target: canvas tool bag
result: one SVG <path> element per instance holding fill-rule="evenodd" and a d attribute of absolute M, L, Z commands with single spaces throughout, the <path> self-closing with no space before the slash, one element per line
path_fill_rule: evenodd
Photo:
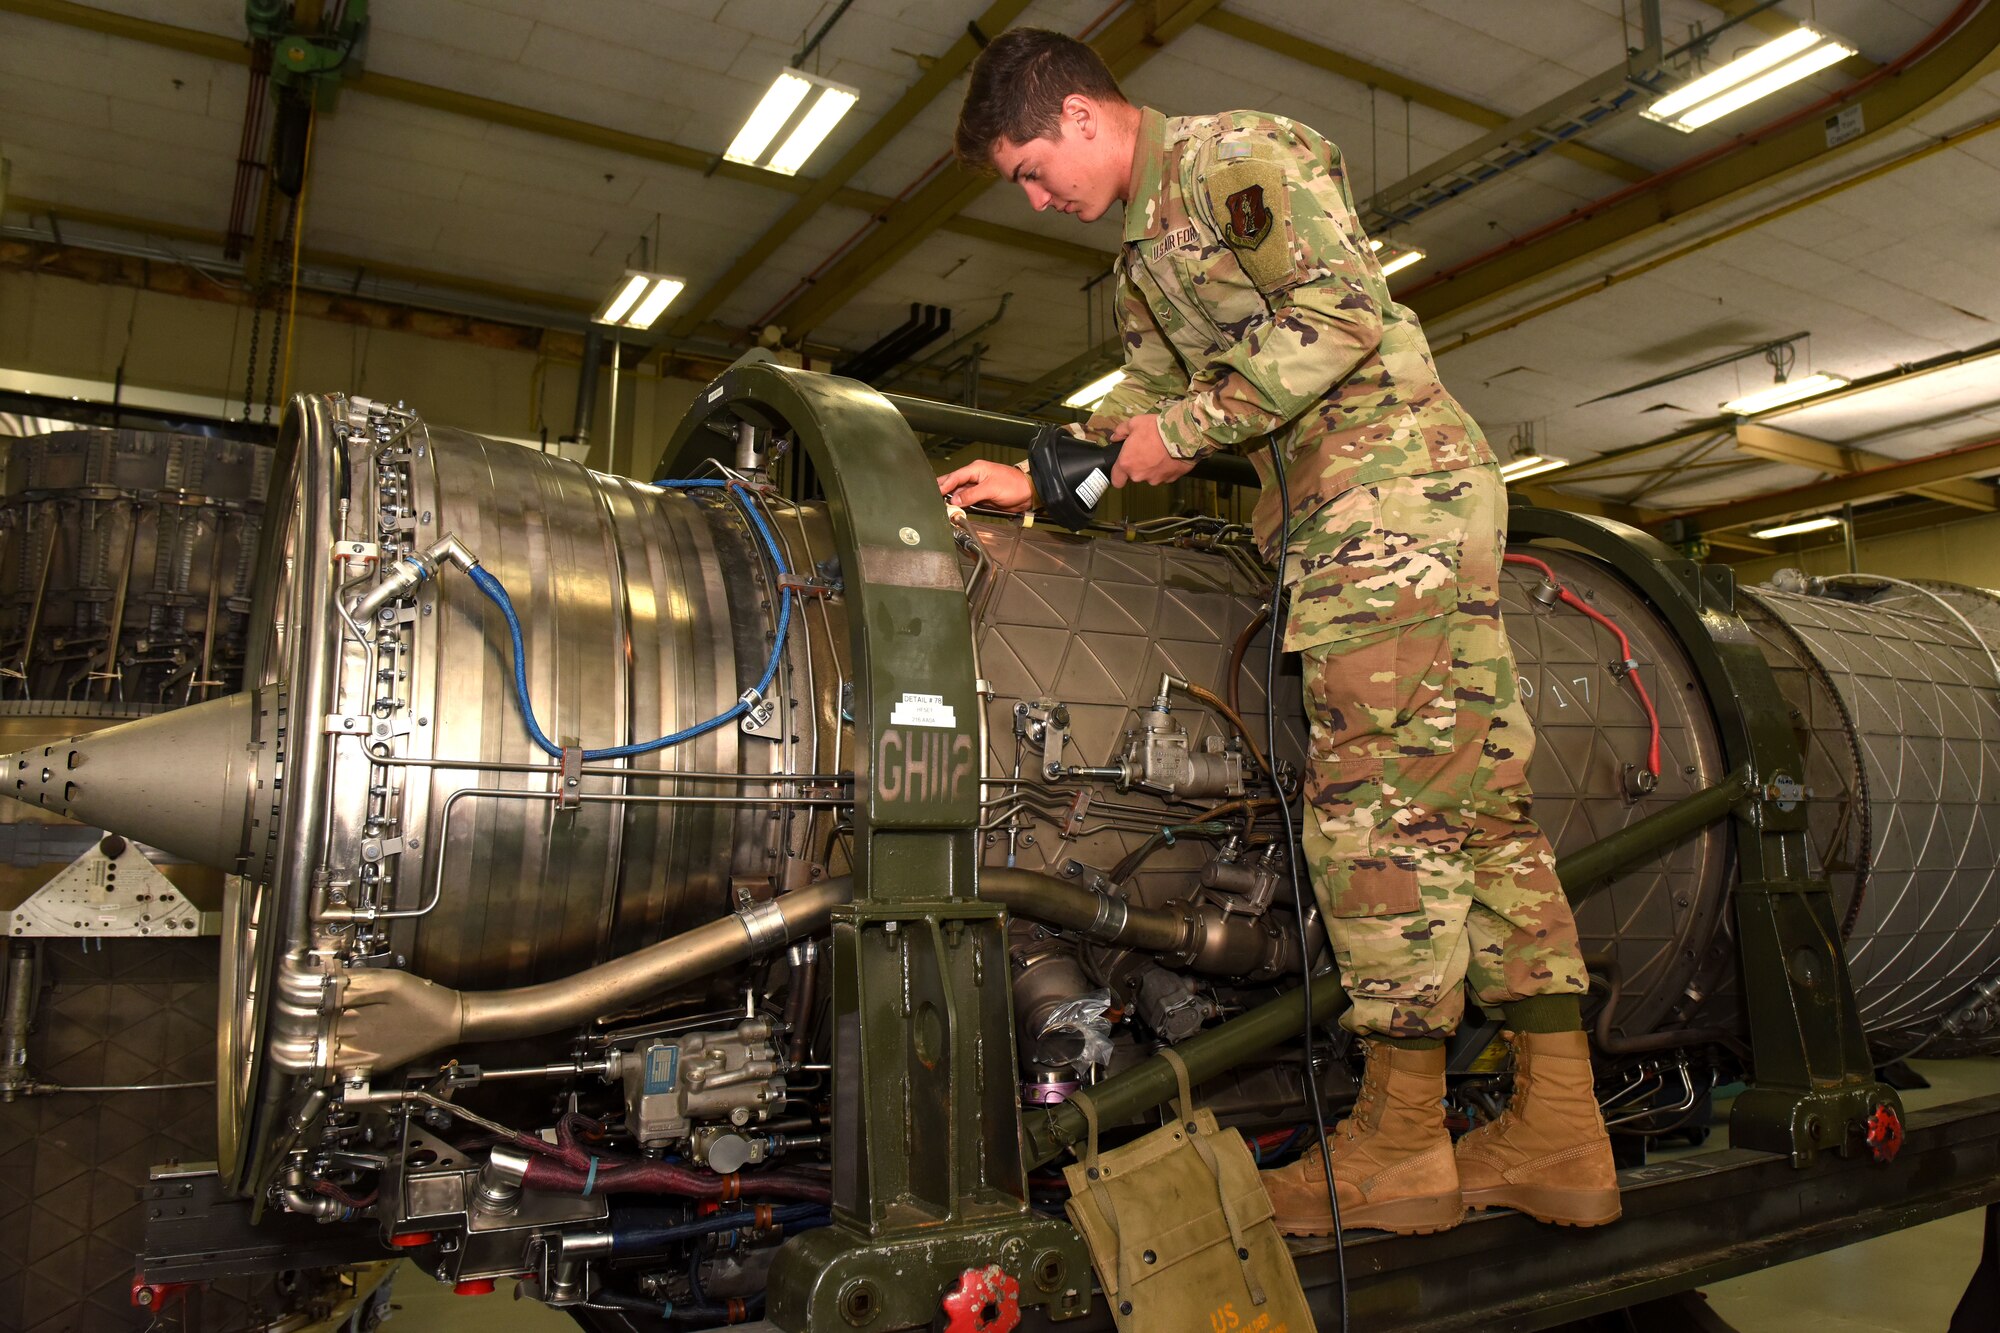
<path fill-rule="evenodd" d="M 1164 1050 L 1180 1082 L 1176 1119 L 1135 1141 L 1099 1154 L 1097 1111 L 1086 1092 L 1072 1096 L 1089 1126 L 1084 1155 L 1063 1171 L 1071 1192 L 1067 1215 L 1085 1239 L 1118 1328 L 1153 1333 L 1310 1333 L 1314 1325 L 1288 1249 L 1273 1220 L 1273 1211 L 1247 1144 L 1234 1130 L 1220 1131 L 1212 1111 L 1193 1108 L 1187 1067 L 1172 1050 Z"/>

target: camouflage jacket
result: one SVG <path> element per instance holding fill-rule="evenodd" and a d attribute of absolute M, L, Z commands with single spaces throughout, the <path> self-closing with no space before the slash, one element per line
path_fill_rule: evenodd
<path fill-rule="evenodd" d="M 1282 117 L 1245 111 L 1172 119 L 1144 109 L 1120 256 L 1118 305 L 1127 377 L 1098 407 L 1086 427 L 1093 435 L 1130 416 L 1157 411 L 1167 450 L 1185 459 L 1226 447 L 1250 454 L 1265 485 L 1254 517 L 1259 543 L 1275 560 L 1280 516 L 1266 437 L 1273 437 L 1285 459 L 1293 529 L 1337 495 L 1359 484 L 1490 463 L 1494 457 L 1479 427 L 1442 386 L 1417 318 L 1393 299 L 1359 224 L 1339 151 L 1309 128 Z"/>

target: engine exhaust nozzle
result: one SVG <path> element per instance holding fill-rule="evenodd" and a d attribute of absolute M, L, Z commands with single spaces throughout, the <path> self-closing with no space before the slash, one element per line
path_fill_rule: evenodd
<path fill-rule="evenodd" d="M 200 864 L 235 872 L 244 871 L 255 792 L 272 785 L 264 772 L 269 746 L 258 736 L 259 693 L 239 693 L 0 757 L 0 793 Z"/>

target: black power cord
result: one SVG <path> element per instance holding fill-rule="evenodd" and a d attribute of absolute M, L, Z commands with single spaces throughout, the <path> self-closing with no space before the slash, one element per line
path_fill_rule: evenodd
<path fill-rule="evenodd" d="M 1291 520 L 1285 463 L 1274 437 L 1268 445 L 1280 500 L 1277 569 L 1271 592 L 1268 624 L 1270 636 L 1266 676 L 1267 774 L 1273 785 L 1283 826 L 1302 960 L 1304 1020 L 1302 1024 L 1303 1070 L 1315 1139 L 1319 1145 L 1332 1221 L 1337 1275 L 1338 1333 L 1347 1333 L 1349 1322 L 1347 1280 L 1340 1213 L 1314 1056 L 1313 958 L 1307 923 L 1305 892 L 1291 802 L 1286 795 L 1275 768 L 1278 732 L 1276 706 L 1277 682 L 1283 634 L 1284 566 Z"/>

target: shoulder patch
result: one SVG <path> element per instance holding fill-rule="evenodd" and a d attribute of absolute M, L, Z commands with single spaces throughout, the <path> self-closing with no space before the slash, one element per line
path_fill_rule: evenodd
<path fill-rule="evenodd" d="M 1252 157 L 1222 163 L 1207 173 L 1204 184 L 1214 221 L 1225 244 L 1233 250 L 1247 274 L 1259 288 L 1269 288 L 1281 282 L 1292 266 L 1288 242 L 1287 189 L 1282 168 L 1276 163 Z"/>
<path fill-rule="evenodd" d="M 1247 158 L 1252 155 L 1253 147 L 1250 143 L 1240 140 L 1229 140 L 1218 145 L 1218 157 L 1223 160 L 1229 160 Z"/>

